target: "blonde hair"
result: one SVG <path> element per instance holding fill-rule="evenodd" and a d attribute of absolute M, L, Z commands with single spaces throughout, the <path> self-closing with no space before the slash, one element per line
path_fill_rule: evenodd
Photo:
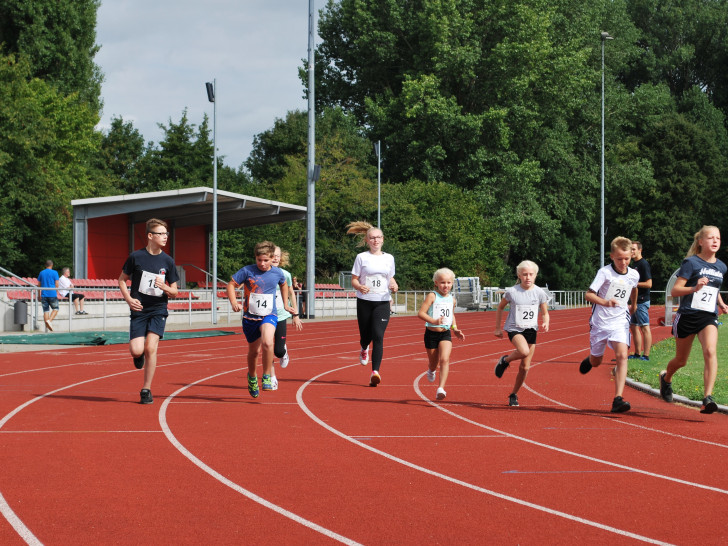
<path fill-rule="evenodd" d="M 275 246 L 275 250 L 280 251 L 281 255 L 280 261 L 279 263 L 279 267 L 286 267 L 289 265 L 290 261 L 290 255 L 288 251 L 283 251 L 279 246 Z"/>
<path fill-rule="evenodd" d="M 356 246 L 366 246 L 366 238 L 372 230 L 382 231 L 377 228 L 373 226 L 369 223 L 364 221 L 356 221 L 350 223 L 346 226 L 347 228 L 347 234 L 352 234 L 360 237 L 360 239 Z"/>
<path fill-rule="evenodd" d="M 716 226 L 710 225 L 703 225 L 699 231 L 694 234 L 694 239 L 692 244 L 688 251 L 686 257 L 688 257 L 702 253 L 702 248 L 700 244 L 700 240 L 705 236 L 706 232 L 713 229 L 719 232 L 719 230 Z"/>
<path fill-rule="evenodd" d="M 450 277 L 454 282 L 455 276 L 455 275 L 453 271 L 448 268 L 441 268 L 437 270 L 436 270 L 433 275 L 433 282 L 437 282 L 438 278 L 447 276 Z"/>
<path fill-rule="evenodd" d="M 611 252 L 615 252 L 616 250 L 629 251 L 631 252 L 632 241 L 625 237 L 620 236 L 613 239 L 610 246 Z"/>
<path fill-rule="evenodd" d="M 256 244 L 254 248 L 254 256 L 267 255 L 271 256 L 274 254 L 276 246 L 275 244 L 269 241 L 263 241 Z"/>
<path fill-rule="evenodd" d="M 522 270 L 529 268 L 533 270 L 535 275 L 537 275 L 539 270 L 539 266 L 535 262 L 528 260 L 524 260 L 516 266 L 516 271 L 518 276 Z"/>

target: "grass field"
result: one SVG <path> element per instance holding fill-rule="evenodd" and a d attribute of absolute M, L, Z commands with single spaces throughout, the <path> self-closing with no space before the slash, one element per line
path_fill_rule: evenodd
<path fill-rule="evenodd" d="M 675 356 L 675 343 L 674 338 L 670 337 L 653 346 L 650 355 L 650 361 L 644 361 L 637 359 L 629 360 L 629 378 L 659 389 L 659 372 L 665 369 L 669 360 Z M 703 379 L 704 363 L 701 346 L 696 335 L 687 365 L 675 374 L 672 381 L 674 393 L 684 396 L 690 399 L 701 401 L 703 397 Z M 719 317 L 720 324 L 717 349 L 718 363 L 718 373 L 713 395 L 716 402 L 723 405 L 728 405 L 728 332 L 724 331 L 722 324 L 726 318 L 726 314 Z"/>

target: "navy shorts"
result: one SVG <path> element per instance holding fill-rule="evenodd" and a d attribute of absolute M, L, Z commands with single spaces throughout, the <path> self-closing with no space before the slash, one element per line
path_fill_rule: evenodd
<path fill-rule="evenodd" d="M 452 341 L 452 338 L 450 329 L 441 329 L 440 331 L 436 331 L 425 328 L 424 340 L 425 348 L 428 349 L 437 349 L 441 341 Z"/>
<path fill-rule="evenodd" d="M 130 340 L 142 337 L 146 337 L 147 333 L 150 332 L 157 334 L 161 340 L 164 334 L 168 312 L 166 308 L 144 312 L 132 312 L 130 318 Z"/>
<path fill-rule="evenodd" d="M 532 345 L 536 344 L 537 336 L 537 331 L 533 328 L 528 328 L 521 332 L 515 331 L 507 331 L 509 340 L 513 340 L 516 335 L 521 335 L 526 339 L 527 344 Z"/>
<path fill-rule="evenodd" d="M 679 338 L 685 338 L 698 333 L 706 327 L 713 324 L 717 329 L 718 323 L 717 316 L 713 313 L 698 311 L 694 313 L 677 313 L 674 318 L 673 322 L 672 331 L 673 336 Z"/>
<path fill-rule="evenodd" d="M 58 310 L 59 308 L 58 297 L 42 297 L 41 300 L 42 308 L 44 313 L 48 313 L 51 309 Z"/>
<path fill-rule="evenodd" d="M 261 333 L 260 329 L 263 324 L 270 324 L 276 329 L 278 321 L 277 315 L 269 314 L 262 318 L 262 320 L 258 320 L 248 319 L 247 317 L 243 317 L 242 325 L 244 334 L 248 343 L 252 343 L 256 341 L 261 337 Z"/>

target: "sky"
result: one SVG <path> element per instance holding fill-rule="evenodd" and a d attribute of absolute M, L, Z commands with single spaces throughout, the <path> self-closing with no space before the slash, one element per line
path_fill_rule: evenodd
<path fill-rule="evenodd" d="M 121 117 L 126 122 L 131 121 L 147 142 L 159 143 L 165 135 L 157 124 L 178 123 L 186 107 L 189 123 L 199 126 L 206 112 L 213 129 L 213 104 L 208 101 L 204 83 L 216 80 L 217 136 L 218 154 L 229 167 L 238 168 L 249 157 L 254 136 L 271 128 L 276 119 L 284 119 L 288 111 L 308 109 L 298 71 L 308 56 L 308 2 L 299 0 L 103 0 L 97 14 L 96 41 L 101 48 L 94 59 L 104 75 L 102 90 L 103 111 L 98 129 L 107 131 L 113 117 Z M 315 2 L 315 22 L 324 0 Z"/>

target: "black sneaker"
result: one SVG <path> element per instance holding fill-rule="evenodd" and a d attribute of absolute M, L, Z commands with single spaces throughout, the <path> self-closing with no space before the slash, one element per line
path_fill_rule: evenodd
<path fill-rule="evenodd" d="M 631 409 L 631 405 L 620 396 L 614 398 L 611 410 L 612 413 L 621 413 L 629 411 Z"/>
<path fill-rule="evenodd" d="M 496 377 L 501 378 L 503 375 L 505 370 L 509 367 L 509 363 L 505 360 L 507 355 L 505 355 L 500 358 L 495 367 L 495 373 Z"/>
<path fill-rule="evenodd" d="M 143 368 L 145 363 L 145 358 L 143 353 L 141 356 L 137 357 L 133 357 L 133 359 L 134 365 L 136 369 L 141 369 Z"/>
<path fill-rule="evenodd" d="M 660 373 L 659 377 L 660 385 L 660 394 L 663 399 L 667 402 L 672 402 L 673 400 L 672 382 L 667 382 L 664 378 L 667 372 L 665 370 Z"/>
<path fill-rule="evenodd" d="M 593 367 L 590 362 L 590 358 L 586 357 L 580 364 L 580 366 L 579 370 L 581 374 L 587 374 L 592 368 Z"/>
<path fill-rule="evenodd" d="M 511 406 L 519 406 L 518 398 L 516 394 L 512 392 L 509 396 L 509 401 L 508 405 Z"/>
<path fill-rule="evenodd" d="M 717 404 L 711 395 L 707 395 L 703 400 L 703 409 L 700 410 L 700 413 L 707 414 L 711 414 L 715 412 L 718 408 Z"/>
<path fill-rule="evenodd" d="M 153 403 L 153 399 L 151 391 L 148 389 L 142 389 L 140 393 L 140 403 L 143 404 L 151 404 Z"/>

